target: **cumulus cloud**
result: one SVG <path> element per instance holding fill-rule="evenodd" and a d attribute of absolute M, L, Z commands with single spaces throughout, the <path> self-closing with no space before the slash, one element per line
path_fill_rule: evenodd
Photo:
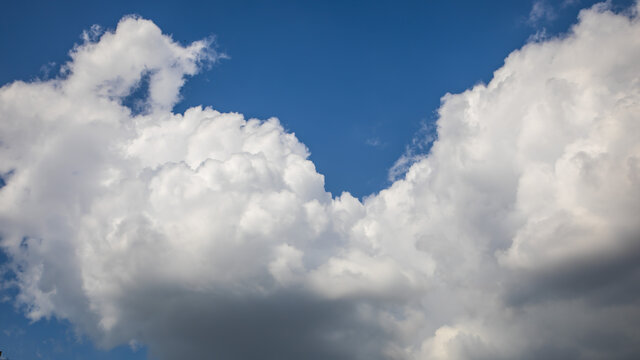
<path fill-rule="evenodd" d="M 53 316 L 67 320 L 103 348 L 123 344 L 147 344 L 152 355 L 161 359 L 186 358 L 254 359 L 275 358 L 389 359 L 634 358 L 639 354 L 640 212 L 640 29 L 636 6 L 631 15 L 615 14 L 602 5 L 581 12 L 579 21 L 566 36 L 529 44 L 510 54 L 489 84 L 442 97 L 435 140 L 426 156 L 412 158 L 404 176 L 380 192 L 360 201 L 346 192 L 334 198 L 324 190 L 324 178 L 308 159 L 308 149 L 273 118 L 263 121 L 196 106 L 179 115 L 172 112 L 185 79 L 217 56 L 204 41 L 179 45 L 148 20 L 126 16 L 112 32 L 97 31 L 72 50 L 64 75 L 48 81 L 10 83 L 0 88 L 0 171 L 4 185 L 0 190 L 0 237 L 19 291 L 16 301 L 32 320 Z M 146 80 L 149 93 L 140 100 L 145 111 L 134 111 L 125 100 Z"/>

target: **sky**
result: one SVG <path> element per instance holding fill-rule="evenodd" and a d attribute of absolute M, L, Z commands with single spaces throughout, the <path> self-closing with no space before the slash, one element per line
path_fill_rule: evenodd
<path fill-rule="evenodd" d="M 640 154 L 640 26 L 634 1 L 561 1 L 253 2 L 23 2 L 0 1 L 0 259 L 3 280 L 0 289 L 0 350 L 11 359 L 138 359 L 211 358 L 230 359 L 301 358 L 322 359 L 634 359 L 640 352 L 639 244 Z"/>

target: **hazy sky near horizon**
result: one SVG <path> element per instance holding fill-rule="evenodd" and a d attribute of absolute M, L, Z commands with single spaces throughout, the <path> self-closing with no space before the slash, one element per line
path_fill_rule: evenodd
<path fill-rule="evenodd" d="M 638 287 L 640 248 L 640 24 L 637 4 L 629 1 L 498 1 L 487 4 L 473 1 L 345 2 L 190 2 L 31 3 L 8 0 L 0 3 L 0 238 L 1 255 L 0 349 L 13 359 L 103 358 L 338 359 L 634 359 L 640 354 L 640 293 Z"/>

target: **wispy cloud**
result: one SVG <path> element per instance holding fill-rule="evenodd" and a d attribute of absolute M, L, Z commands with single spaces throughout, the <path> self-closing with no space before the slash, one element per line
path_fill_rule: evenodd
<path fill-rule="evenodd" d="M 537 26 L 542 23 L 547 22 L 554 20 L 557 16 L 555 9 L 545 0 L 536 0 L 533 4 L 528 17 L 528 23 L 533 26 Z"/>
<path fill-rule="evenodd" d="M 377 137 L 370 137 L 372 138 L 368 138 L 365 140 L 365 144 L 366 144 L 373 147 L 379 147 L 384 146 L 384 143 Z"/>
<path fill-rule="evenodd" d="M 404 152 L 395 162 L 388 172 L 388 181 L 393 182 L 401 178 L 411 167 L 415 163 L 426 158 L 427 155 L 433 143 L 437 138 L 437 130 L 435 124 L 435 123 L 424 121 L 421 124 L 420 128 L 416 133 L 409 144 L 405 148 Z"/>

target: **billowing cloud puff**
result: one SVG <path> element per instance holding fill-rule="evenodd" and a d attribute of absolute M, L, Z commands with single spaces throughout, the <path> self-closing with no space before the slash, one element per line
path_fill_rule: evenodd
<path fill-rule="evenodd" d="M 188 358 L 251 359 L 277 358 L 366 359 L 635 358 L 640 352 L 640 220 L 640 25 L 636 7 L 628 15 L 615 14 L 602 5 L 581 12 L 579 22 L 565 37 L 529 44 L 511 54 L 489 84 L 442 97 L 436 139 L 427 157 L 418 157 L 403 177 L 388 188 L 361 201 L 346 193 L 334 198 L 324 190 L 324 179 L 308 159 L 308 149 L 274 119 L 262 121 L 198 106 L 176 115 L 172 112 L 185 78 L 218 56 L 204 40 L 184 47 L 165 35 L 150 21 L 126 16 L 115 29 L 75 47 L 62 75 L 54 80 L 12 83 L 0 88 L 0 173 L 5 184 L 0 190 L 0 237 L 19 291 L 16 301 L 32 320 L 53 316 L 67 320 L 102 347 L 141 342 L 159 359 Z M 147 87 L 134 109 L 128 103 L 131 93 Z"/>

